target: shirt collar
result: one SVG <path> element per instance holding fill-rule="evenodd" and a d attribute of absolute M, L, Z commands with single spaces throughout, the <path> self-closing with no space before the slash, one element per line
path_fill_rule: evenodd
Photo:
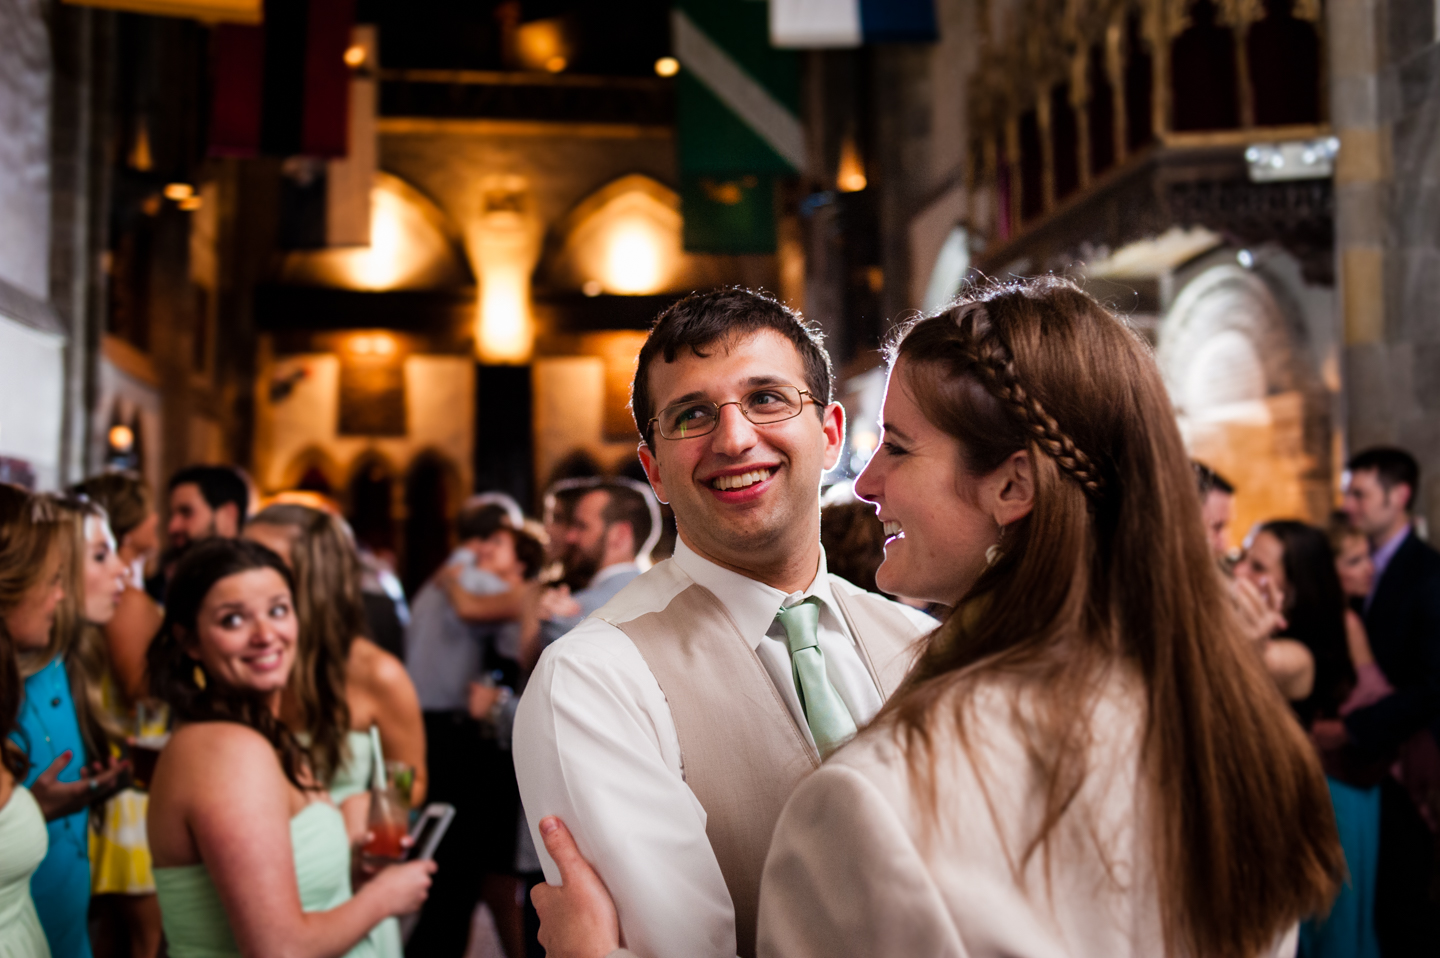
<path fill-rule="evenodd" d="M 639 567 L 634 561 L 614 563 L 601 569 L 595 573 L 587 587 L 592 588 L 613 577 L 627 572 L 634 571 L 638 573 Z"/>
<path fill-rule="evenodd" d="M 766 584 L 723 567 L 699 555 L 678 537 L 673 560 L 688 577 L 713 593 L 727 609 L 742 633 L 754 647 L 758 646 L 770 628 L 779 610 L 812 597 L 816 598 L 843 632 L 849 633 L 834 603 L 824 551 L 820 550 L 819 564 L 815 578 L 804 591 L 787 594 Z"/>
<path fill-rule="evenodd" d="M 1384 570 L 1401 546 L 1411 530 L 1411 524 L 1407 523 L 1400 531 L 1374 550 L 1372 554 L 1372 559 L 1375 568 L 1374 577 L 1377 582 Z"/>

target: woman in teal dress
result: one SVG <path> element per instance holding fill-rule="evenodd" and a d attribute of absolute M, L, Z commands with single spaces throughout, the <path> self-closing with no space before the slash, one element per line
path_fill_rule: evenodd
<path fill-rule="evenodd" d="M 218 958 L 279 953 L 373 958 L 378 952 L 371 931 L 385 919 L 417 910 L 428 892 L 433 863 L 417 862 L 385 868 L 352 895 L 350 849 L 343 819 L 312 773 L 309 755 L 279 720 L 280 701 L 295 662 L 298 630 L 289 571 L 271 551 L 250 542 L 215 539 L 198 544 L 177 566 L 168 595 L 165 624 L 146 656 L 155 694 L 169 704 L 179 725 L 157 764 L 151 789 L 149 836 L 168 951 L 172 958 Z"/>

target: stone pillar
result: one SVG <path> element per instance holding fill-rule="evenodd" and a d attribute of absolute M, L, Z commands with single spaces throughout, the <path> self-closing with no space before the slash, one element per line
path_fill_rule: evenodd
<path fill-rule="evenodd" d="M 1419 508 L 1433 530 L 1440 529 L 1440 279 L 1440 241 L 1433 232 L 1440 199 L 1440 47 L 1436 46 L 1435 10 L 1429 0 L 1338 0 L 1328 6 L 1332 123 L 1342 143 L 1336 169 L 1336 237 L 1340 315 L 1346 359 L 1346 433 L 1350 452 L 1381 444 L 1404 447 L 1420 460 L 1422 485 Z"/>

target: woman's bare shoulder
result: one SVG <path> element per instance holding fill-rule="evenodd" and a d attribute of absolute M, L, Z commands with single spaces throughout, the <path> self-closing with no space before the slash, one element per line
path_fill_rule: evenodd
<path fill-rule="evenodd" d="M 201 767 L 223 766 L 233 768 L 250 768 L 255 766 L 278 767 L 278 761 L 272 744 L 259 731 L 238 722 L 220 721 L 208 721 L 184 724 L 174 731 L 163 753 L 166 758 L 184 759 L 186 764 Z"/>
<path fill-rule="evenodd" d="M 347 681 L 369 694 L 382 698 L 393 693 L 397 687 L 405 689 L 414 688 L 408 673 L 401 660 L 364 637 L 353 640 L 347 664 Z"/>

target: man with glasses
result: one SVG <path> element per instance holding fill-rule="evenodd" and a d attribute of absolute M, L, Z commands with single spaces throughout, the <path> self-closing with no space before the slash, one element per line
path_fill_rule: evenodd
<path fill-rule="evenodd" d="M 925 615 L 828 575 L 819 539 L 819 485 L 843 448 L 844 412 L 831 398 L 831 368 L 818 334 L 769 296 L 733 289 L 688 297 L 660 315 L 639 355 L 631 405 L 643 439 L 638 452 L 657 497 L 673 506 L 679 535 L 674 556 L 641 576 L 544 653 L 519 706 L 515 735 L 516 765 L 528 819 L 535 825 L 551 814 L 563 820 L 613 896 L 626 946 L 644 958 L 753 955 L 760 874 L 774 823 L 794 784 L 873 716 L 904 675 L 916 640 L 936 623 Z M 547 879 L 558 884 L 556 864 L 544 855 Z"/>

